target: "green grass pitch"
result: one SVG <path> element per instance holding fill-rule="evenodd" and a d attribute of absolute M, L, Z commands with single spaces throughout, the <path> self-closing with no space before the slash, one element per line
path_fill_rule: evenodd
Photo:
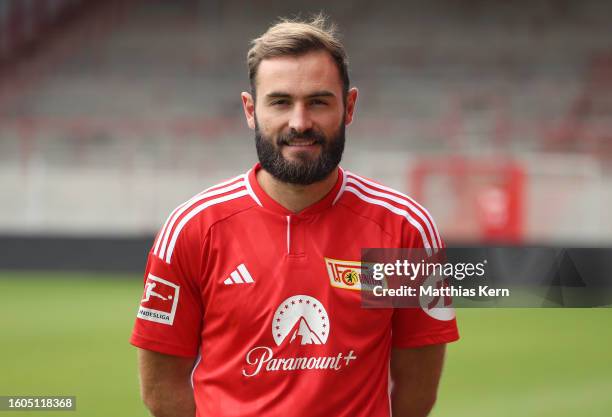
<path fill-rule="evenodd" d="M 98 417 L 121 416 L 138 417 L 149 415 L 139 400 L 135 348 L 127 344 L 142 288 L 141 278 L 136 275 L 112 275 L 81 273 L 16 273 L 2 272 L 0 278 L 0 395 L 77 395 L 77 412 L 0 412 L 0 417 L 51 415 L 58 417 Z M 459 309 L 458 316 L 462 340 L 449 346 L 438 402 L 431 417 L 612 417 L 612 309 Z"/>

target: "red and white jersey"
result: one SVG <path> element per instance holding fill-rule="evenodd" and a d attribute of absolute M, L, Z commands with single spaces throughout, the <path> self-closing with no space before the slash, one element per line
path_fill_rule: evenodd
<path fill-rule="evenodd" d="M 362 248 L 415 247 L 435 251 L 443 244 L 433 221 L 425 210 L 405 195 L 341 169 L 335 186 L 322 200 L 295 215 L 270 198 L 261 188 L 256 179 L 257 165 L 249 172 L 200 193 L 174 210 L 161 229 L 150 252 L 145 274 L 145 289 L 130 342 L 138 347 L 167 354 L 198 358 L 192 376 L 197 412 L 199 417 L 262 416 L 386 417 L 390 415 L 389 392 L 389 360 L 391 347 L 407 348 L 451 342 L 459 338 L 453 311 L 437 314 L 417 308 L 403 309 L 362 309 L 358 278 Z"/>

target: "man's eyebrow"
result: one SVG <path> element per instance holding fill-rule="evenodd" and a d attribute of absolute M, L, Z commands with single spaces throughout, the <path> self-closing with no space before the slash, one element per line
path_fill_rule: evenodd
<path fill-rule="evenodd" d="M 317 91 L 307 96 L 308 98 L 317 97 L 335 97 L 335 95 L 333 92 L 326 90 L 320 90 L 322 91 Z"/>
<path fill-rule="evenodd" d="M 291 96 L 289 93 L 281 92 L 274 91 L 276 92 L 273 92 L 266 94 L 266 98 L 284 98 L 291 97 Z"/>
<path fill-rule="evenodd" d="M 321 91 L 316 91 L 308 95 L 307 94 L 307 98 L 320 97 L 335 97 L 334 93 L 328 90 L 319 90 Z M 274 91 L 267 94 L 266 93 L 266 98 L 270 99 L 275 98 L 288 98 L 292 97 L 292 95 L 286 92 L 280 91 Z"/>

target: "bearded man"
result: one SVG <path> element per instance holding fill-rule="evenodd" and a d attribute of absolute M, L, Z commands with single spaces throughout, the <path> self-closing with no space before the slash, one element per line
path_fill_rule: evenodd
<path fill-rule="evenodd" d="M 360 258 L 362 248 L 420 248 L 434 253 L 444 246 L 431 216 L 410 197 L 339 167 L 345 144 L 345 128 L 353 119 L 359 90 L 349 87 L 346 51 L 322 16 L 309 21 L 281 21 L 254 40 L 247 57 L 251 91 L 242 93 L 242 103 L 248 126 L 253 129 L 259 162 L 246 173 L 205 190 L 175 209 L 164 223 L 150 251 L 145 274 L 145 284 L 154 284 L 161 297 L 142 298 L 130 343 L 138 347 L 142 398 L 154 416 L 199 417 L 333 416 L 351 417 L 426 416 L 434 405 L 446 343 L 459 339 L 454 314 L 441 318 L 418 308 L 362 308 L 359 287 Z"/>

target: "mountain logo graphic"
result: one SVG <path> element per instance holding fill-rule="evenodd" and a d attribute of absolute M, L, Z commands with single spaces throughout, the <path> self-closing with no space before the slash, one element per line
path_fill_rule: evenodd
<path fill-rule="evenodd" d="M 313 297 L 305 295 L 297 295 L 288 298 L 280 304 L 275 313 L 272 323 L 272 333 L 276 344 L 280 345 L 283 343 L 294 343 L 302 345 L 308 345 L 312 344 L 321 345 L 326 343 L 330 330 L 330 322 L 326 311 L 322 303 Z"/>

